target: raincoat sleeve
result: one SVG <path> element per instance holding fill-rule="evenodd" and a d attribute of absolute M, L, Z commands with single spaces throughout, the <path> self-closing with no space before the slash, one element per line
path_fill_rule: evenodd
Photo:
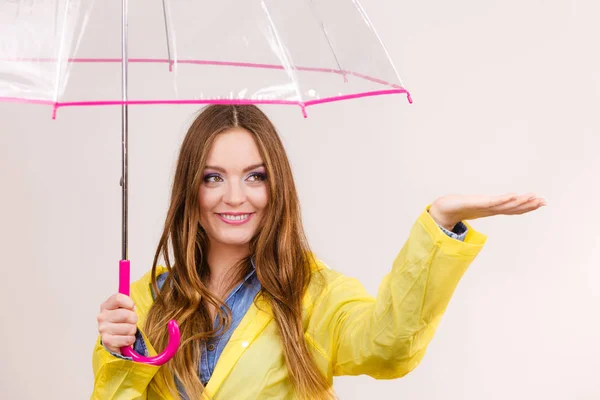
<path fill-rule="evenodd" d="M 329 270 L 323 272 L 327 278 L 327 286 L 313 303 L 311 322 L 307 334 L 322 356 L 327 358 L 328 375 L 356 375 L 365 374 L 381 380 L 402 377 L 414 369 L 421 361 L 455 289 L 467 268 L 482 248 L 487 238 L 465 223 L 468 230 L 464 242 L 450 237 L 444 233 L 428 213 L 429 205 L 412 227 L 409 237 L 393 263 L 392 271 L 383 279 L 376 298 L 371 297 L 358 281 Z"/>
<path fill-rule="evenodd" d="M 146 399 L 147 387 L 158 371 L 160 367 L 134 362 L 124 358 L 112 355 L 102 344 L 99 336 L 94 347 L 92 360 L 94 376 L 94 386 L 91 399 L 116 399 L 120 400 L 139 399 Z M 152 300 L 149 287 L 149 274 L 133 284 L 131 288 L 131 296 L 136 305 L 136 313 L 138 317 L 138 327 L 143 325 L 147 312 L 152 304 Z M 144 333 L 138 329 L 138 334 L 141 338 L 148 355 L 155 357 L 156 353 Z"/>

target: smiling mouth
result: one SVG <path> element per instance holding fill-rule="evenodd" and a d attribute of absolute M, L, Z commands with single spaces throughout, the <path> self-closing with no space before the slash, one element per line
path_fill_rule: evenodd
<path fill-rule="evenodd" d="M 251 213 L 241 214 L 227 214 L 223 213 L 225 214 L 216 214 L 218 215 L 222 218 L 228 221 L 237 222 L 241 222 L 246 220 L 250 217 Z"/>

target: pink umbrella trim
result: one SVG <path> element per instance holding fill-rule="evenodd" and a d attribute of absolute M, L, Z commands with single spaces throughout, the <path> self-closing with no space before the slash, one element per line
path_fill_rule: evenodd
<path fill-rule="evenodd" d="M 354 72 L 334 69 L 296 66 L 295 69 L 302 71 L 321 72 L 355 76 L 372 82 L 391 87 L 394 89 L 370 91 L 352 94 L 334 96 L 318 99 L 305 101 L 244 99 L 209 99 L 169 100 L 139 100 L 119 101 L 115 100 L 99 101 L 56 102 L 48 100 L 18 98 L 12 97 L 0 97 L 0 101 L 50 105 L 54 106 L 52 119 L 56 118 L 57 109 L 62 107 L 85 106 L 126 105 L 185 104 L 265 104 L 296 105 L 301 107 L 304 117 L 307 117 L 305 108 L 312 105 L 365 97 L 395 94 L 406 94 L 408 100 L 412 105 L 412 99 L 410 93 L 400 85 L 390 83 L 377 78 Z M 178 60 L 177 63 L 184 64 L 226 66 L 252 68 L 275 69 L 284 70 L 282 65 L 200 60 Z M 67 62 L 76 63 L 120 63 L 123 59 L 117 58 L 70 58 Z M 168 63 L 170 71 L 174 61 L 166 59 L 138 58 L 129 58 L 129 63 Z M 56 59 L 48 58 L 11 58 L 2 61 L 23 62 L 56 62 Z"/>

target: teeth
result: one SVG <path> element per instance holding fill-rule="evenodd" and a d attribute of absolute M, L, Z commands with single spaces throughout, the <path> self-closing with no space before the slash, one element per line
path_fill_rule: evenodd
<path fill-rule="evenodd" d="M 222 217 L 228 220 L 235 221 L 239 221 L 244 220 L 248 218 L 249 214 L 237 215 L 235 215 L 221 214 Z"/>

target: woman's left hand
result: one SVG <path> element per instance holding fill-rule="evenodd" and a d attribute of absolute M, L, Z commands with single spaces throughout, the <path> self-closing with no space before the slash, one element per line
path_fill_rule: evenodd
<path fill-rule="evenodd" d="M 441 197 L 435 200 L 430 207 L 429 212 L 433 219 L 440 225 L 449 230 L 453 229 L 455 225 L 464 220 L 470 220 L 497 215 L 515 215 L 527 213 L 536 210 L 541 207 L 547 205 L 545 199 L 537 196 L 533 193 L 529 193 L 522 195 L 518 195 L 513 193 L 497 196 L 473 195 L 449 195 Z"/>

